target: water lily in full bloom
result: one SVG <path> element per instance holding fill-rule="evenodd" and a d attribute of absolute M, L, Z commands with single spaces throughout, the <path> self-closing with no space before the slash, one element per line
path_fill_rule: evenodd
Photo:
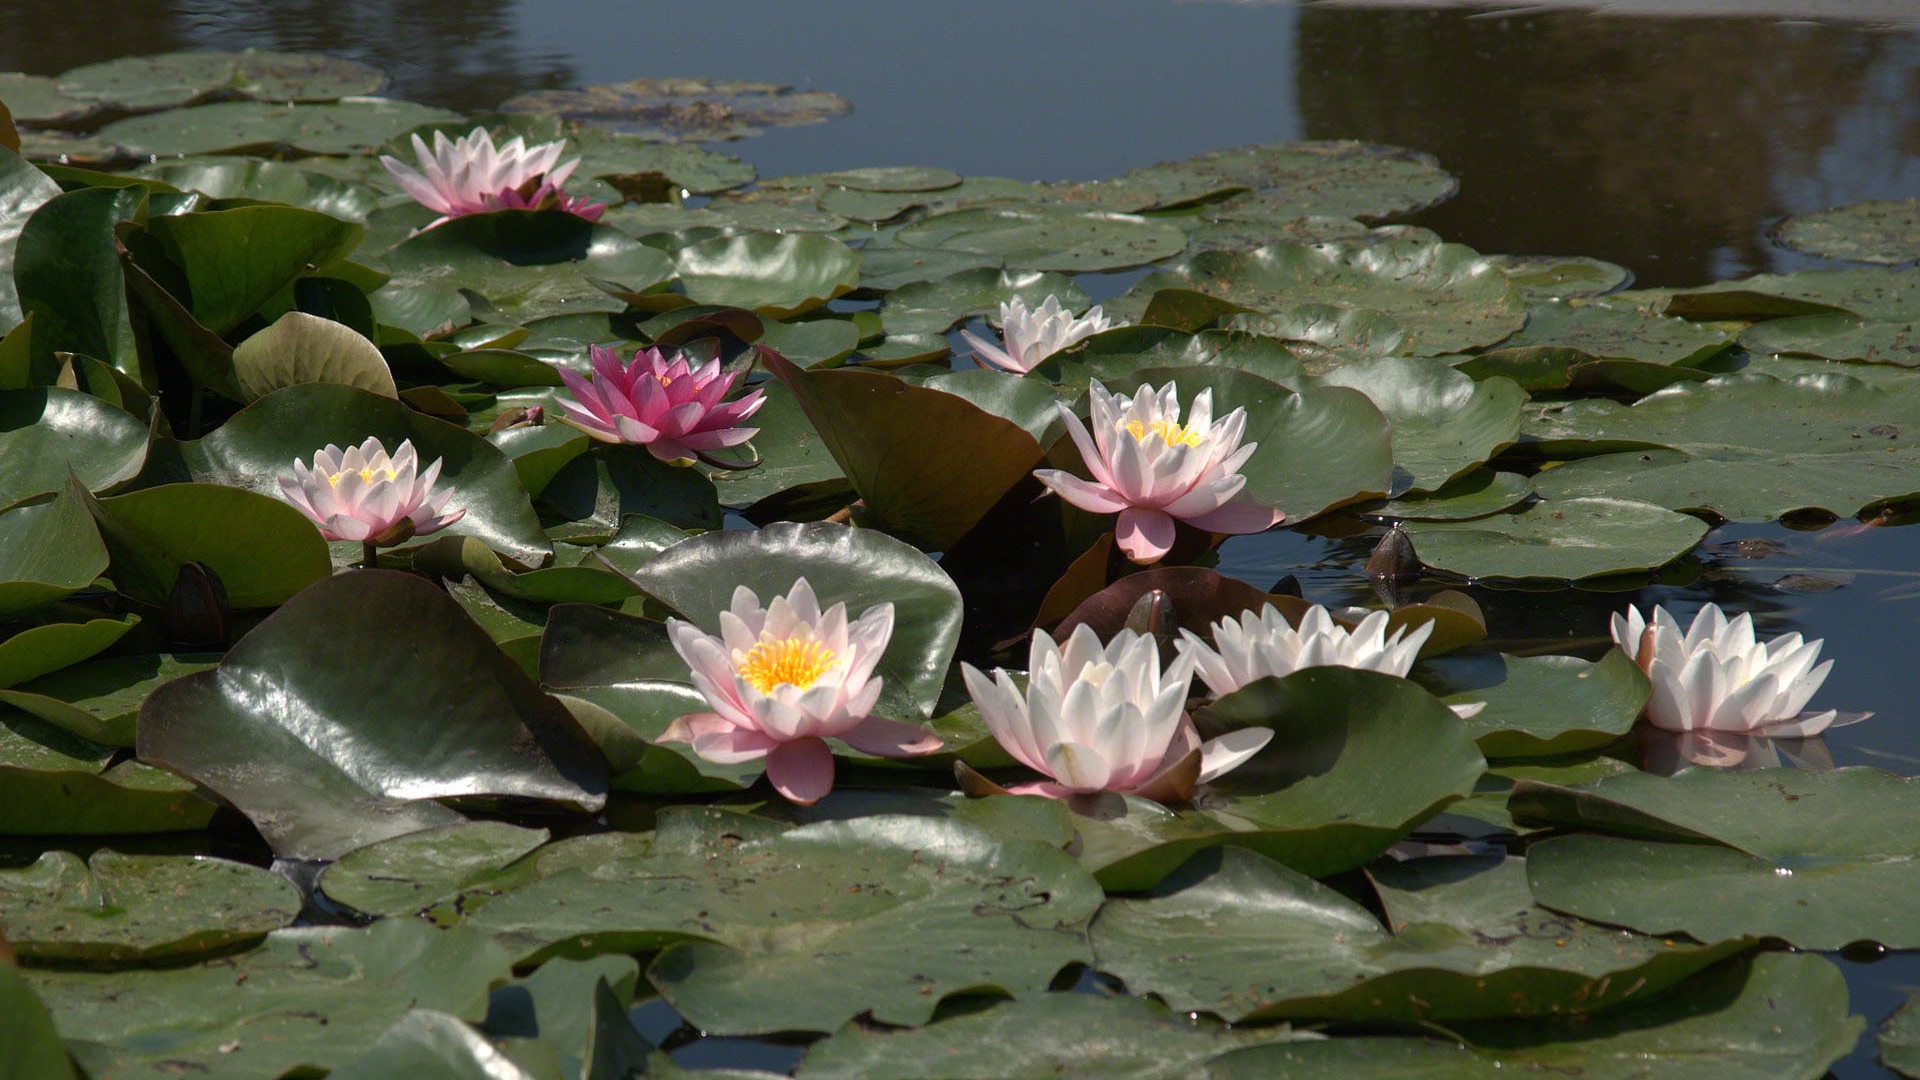
<path fill-rule="evenodd" d="M 749 441 L 759 429 L 740 425 L 764 404 L 764 391 L 757 389 L 730 403 L 723 400 L 737 378 L 737 372 L 722 372 L 717 358 L 695 368 L 682 352 L 667 356 L 657 348 L 640 349 L 629 364 L 622 364 L 615 349 L 595 345 L 589 349 L 594 376 L 586 378 L 561 366 L 558 373 L 580 406 L 566 405 L 565 421 L 600 442 L 642 444 L 656 459 L 683 462 Z"/>
<path fill-rule="evenodd" d="M 1154 637 L 1123 629 L 1104 647 L 1092 627 L 1081 623 L 1061 646 L 1045 633 L 1035 634 L 1030 649 L 1028 683 L 1023 693 L 1005 670 L 996 670 L 992 679 L 970 665 L 961 665 L 965 685 L 995 738 L 1016 760 L 1051 779 L 1009 788 L 1014 793 L 1058 797 L 1108 791 L 1159 799 L 1191 793 L 1191 785 L 1212 780 L 1250 759 L 1272 739 L 1270 728 L 1242 728 L 1203 743 L 1184 711 L 1194 667 L 1192 657 L 1181 655 L 1163 669 Z M 1173 774 L 1197 751 L 1199 772 L 1182 783 Z"/>
<path fill-rule="evenodd" d="M 1116 542 L 1133 562 L 1150 563 L 1163 557 L 1174 543 L 1176 519 L 1212 532 L 1233 534 L 1261 532 L 1284 519 L 1281 512 L 1237 497 L 1247 481 L 1238 471 L 1257 447 L 1257 443 L 1240 444 L 1247 415 L 1238 407 L 1216 422 L 1212 417 L 1211 388 L 1196 394 L 1183 424 L 1176 383 L 1159 390 L 1143 384 L 1131 398 L 1108 392 L 1099 382 L 1091 384 L 1091 432 L 1065 404 L 1058 407 L 1092 477 L 1091 482 L 1061 470 L 1041 469 L 1034 475 L 1071 504 L 1093 513 L 1117 513 Z"/>
<path fill-rule="evenodd" d="M 385 546 L 433 533 L 461 519 L 466 509 L 446 510 L 454 493 L 451 488 L 433 491 L 443 460 L 436 459 L 422 471 L 411 440 L 404 441 L 390 457 L 380 440 L 370 437 L 360 445 L 343 450 L 331 444 L 315 453 L 312 468 L 296 458 L 292 476 L 277 480 L 284 497 L 315 523 L 326 540 L 360 542 L 372 547 Z"/>
<path fill-rule="evenodd" d="M 831 791 L 834 762 L 824 738 L 838 738 L 866 753 L 886 757 L 918 756 L 940 749 L 941 739 L 923 727 L 870 715 L 884 684 L 873 672 L 890 638 L 895 613 L 891 602 L 873 606 L 850 623 L 844 602 L 822 610 L 808 581 L 800 577 L 789 592 L 761 608 L 757 594 L 743 586 L 735 588 L 730 609 L 719 614 L 720 634 L 709 634 L 682 620 L 667 620 L 670 643 L 691 669 L 693 682 L 714 710 L 682 716 L 671 724 L 660 741 L 686 742 L 704 760 L 730 764 L 765 758 L 767 779 L 786 799 L 809 805 Z"/>
<path fill-rule="evenodd" d="M 431 149 L 418 133 L 411 138 L 420 166 L 418 170 L 389 155 L 381 156 L 382 163 L 413 199 L 442 215 L 427 228 L 459 216 L 503 209 L 557 209 L 596 222 L 607 206 L 567 195 L 561 187 L 579 165 L 579 158 L 563 163 L 558 160 L 565 149 L 565 139 L 529 147 L 519 135 L 497 147 L 490 132 L 478 126 L 466 136 L 450 140 L 444 132 L 435 132 Z"/>
<path fill-rule="evenodd" d="M 1685 631 L 1668 611 L 1656 605 L 1648 619 L 1635 606 L 1611 619 L 1612 638 L 1633 657 L 1652 682 L 1652 692 L 1643 714 L 1655 727 L 1676 732 L 1702 731 L 1787 738 L 1815 736 L 1834 724 L 1864 719 L 1870 714 L 1802 711 L 1831 671 L 1832 660 L 1816 665 L 1823 641 L 1806 641 L 1796 632 L 1762 643 L 1757 641 L 1750 613 L 1729 620 L 1716 604 L 1706 604 Z"/>
<path fill-rule="evenodd" d="M 1326 607 L 1311 605 L 1296 629 L 1276 607 L 1267 603 L 1259 612 L 1245 611 L 1237 618 L 1223 619 L 1212 626 L 1213 646 L 1192 631 L 1183 629 L 1175 648 L 1194 659 L 1197 674 L 1215 696 L 1226 696 L 1263 677 L 1283 677 L 1302 669 L 1318 666 L 1342 666 L 1404 678 L 1436 626 L 1431 620 L 1410 631 L 1404 625 L 1387 634 L 1390 617 L 1386 611 L 1370 611 L 1352 630 L 1336 622 Z M 1486 706 L 1484 702 L 1450 706 L 1462 717 L 1474 716 Z"/>
<path fill-rule="evenodd" d="M 990 365 L 1017 374 L 1024 374 L 1056 352 L 1111 327 L 1114 322 L 1103 315 L 1101 307 L 1095 306 L 1078 318 L 1060 304 L 1057 296 L 1051 295 L 1037 307 L 1030 311 L 1024 299 L 1016 297 L 999 305 L 1004 348 L 995 346 L 968 331 L 960 334 L 974 350 L 976 357 Z"/>

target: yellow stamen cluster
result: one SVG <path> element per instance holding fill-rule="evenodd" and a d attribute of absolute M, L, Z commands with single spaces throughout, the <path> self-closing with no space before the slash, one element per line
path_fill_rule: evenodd
<path fill-rule="evenodd" d="M 348 475 L 357 471 L 364 483 L 372 483 L 377 479 L 391 482 L 397 480 L 397 472 L 390 467 L 385 469 L 364 468 L 357 470 L 346 469 L 336 473 L 324 475 L 330 487 L 336 487 Z"/>
<path fill-rule="evenodd" d="M 1138 442 L 1143 442 L 1151 435 L 1158 436 L 1167 446 L 1182 445 L 1197 447 L 1204 441 L 1206 435 L 1194 428 L 1181 425 L 1177 422 L 1160 419 L 1147 424 L 1137 420 L 1126 423 L 1125 429 Z"/>
<path fill-rule="evenodd" d="M 770 693 L 780 684 L 790 684 L 804 689 L 812 685 L 832 668 L 836 659 L 835 653 L 819 642 L 811 639 L 790 638 L 781 640 L 763 640 L 753 646 L 737 664 L 739 676 L 761 693 Z"/>

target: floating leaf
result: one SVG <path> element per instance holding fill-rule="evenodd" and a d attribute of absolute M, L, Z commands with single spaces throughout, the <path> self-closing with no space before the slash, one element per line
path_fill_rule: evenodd
<path fill-rule="evenodd" d="M 1906 1003 L 1887 1020 L 1878 1033 L 1877 1041 L 1882 1064 L 1903 1076 L 1909 1077 L 1920 1076 L 1920 1030 L 1915 1030 L 1920 1021 L 1920 1010 L 1915 1003 L 1920 994 L 1910 992 Z"/>
<path fill-rule="evenodd" d="M 1429 493 L 1413 493 L 1388 502 L 1371 513 L 1380 517 L 1420 521 L 1465 520 L 1487 516 L 1513 507 L 1533 496 L 1531 480 L 1519 474 L 1482 468 L 1471 471 Z"/>
<path fill-rule="evenodd" d="M 17 631 L 0 641 L 0 688 L 10 687 L 85 660 L 108 647 L 139 623 L 137 615 L 119 618 L 95 618 L 82 622 L 51 622 Z"/>
<path fill-rule="evenodd" d="M 1561 300 L 1597 297 L 1625 287 L 1633 280 L 1632 272 L 1616 264 L 1585 256 L 1540 256 L 1496 255 L 1492 257 L 1511 282 L 1528 298 Z"/>
<path fill-rule="evenodd" d="M 744 308 L 778 319 L 792 318 L 852 290 L 859 277 L 860 255 L 834 239 L 808 234 L 751 233 L 741 236 L 720 236 L 681 248 L 674 260 L 688 299 L 695 303 Z"/>
<path fill-rule="evenodd" d="M 1438 490 L 1454 478 L 1489 459 L 1516 439 L 1526 395 L 1515 382 L 1495 377 L 1478 382 L 1436 361 L 1407 357 L 1383 357 L 1344 365 L 1314 380 L 1319 385 L 1348 387 L 1364 393 L 1391 423 L 1395 493 Z"/>
<path fill-rule="evenodd" d="M 1626 653 L 1615 648 L 1594 663 L 1570 656 L 1478 656 L 1431 665 L 1417 679 L 1450 704 L 1485 703 L 1485 708 L 1465 721 L 1483 752 L 1492 758 L 1545 757 L 1575 753 L 1603 746 L 1627 733 L 1639 716 L 1651 691 L 1647 678 Z"/>
<path fill-rule="evenodd" d="M 212 667 L 217 656 L 153 654 L 109 657 L 69 667 L 0 691 L 0 700 L 88 741 L 108 746 L 126 748 L 134 746 L 136 717 L 144 699 L 163 682 Z"/>
<path fill-rule="evenodd" d="M 1082 313 L 1090 302 L 1085 292 L 1066 275 L 1035 271 L 1005 271 L 994 268 L 975 268 L 941 278 L 907 284 L 893 290 L 881 312 L 883 321 L 891 332 L 924 327 L 926 332 L 943 332 L 970 315 L 998 314 L 1001 305 L 1017 298 L 1034 310 L 1054 296 L 1064 308 Z"/>
<path fill-rule="evenodd" d="M 615 132 L 667 142 L 710 142 L 761 134 L 760 128 L 818 123 L 847 113 L 852 105 L 834 93 L 764 83 L 690 78 L 643 78 L 617 84 L 589 86 L 579 90 L 539 90 L 516 95 L 499 106 L 502 112 L 550 115 Z"/>
<path fill-rule="evenodd" d="M 70 488 L 50 500 L 0 509 L 0 619 L 58 601 L 90 585 L 107 568 L 106 549 L 89 517 L 83 495 Z"/>
<path fill-rule="evenodd" d="M 58 194 L 38 205 L 21 230 L 13 254 L 13 276 L 22 317 L 33 317 L 32 350 L 36 368 L 50 364 L 54 351 L 68 351 L 93 357 L 132 375 L 139 371 L 138 353 L 127 305 L 127 291 L 114 230 L 120 223 L 133 220 L 145 209 L 146 191 L 137 186 L 129 188 L 90 188 Z"/>
<path fill-rule="evenodd" d="M 195 561 L 218 577 L 233 608 L 273 608 L 332 571 L 326 545 L 311 521 L 283 498 L 213 483 L 164 484 L 98 500 L 94 514 L 112 558 L 115 582 L 123 592 L 153 604 L 165 604 L 184 563 Z"/>
<path fill-rule="evenodd" d="M 23 230 L 34 211 L 61 193 L 57 184 L 10 149 L 0 148 L 0 328 L 10 329 L 21 321 L 23 315 L 14 281 L 15 250 Z"/>
<path fill-rule="evenodd" d="M 1758 321 L 1778 317 L 1839 312 L 1881 319 L 1900 319 L 1912 316 L 1920 286 L 1920 276 L 1904 270 L 1865 268 L 1845 270 L 1810 270 L 1781 275 L 1762 274 L 1673 293 L 1666 299 L 1665 312 L 1686 318 Z"/>
<path fill-rule="evenodd" d="M 24 713 L 0 709 L 0 779 L 11 797 L 0 803 L 0 834 L 39 836 L 110 835 L 192 831 L 204 828 L 215 814 L 215 804 L 198 794 L 193 783 L 131 760 L 107 767 L 114 750 L 82 740 Z"/>
<path fill-rule="evenodd" d="M 1905 264 L 1920 259 L 1920 199 L 1870 200 L 1831 209 L 1790 216 L 1773 227 L 1768 234 L 1780 245 L 1810 255 L 1877 264 Z"/>
<path fill-rule="evenodd" d="M 1008 268 L 1069 272 L 1108 271 L 1142 265 L 1178 254 L 1186 245 L 1185 236 L 1173 227 L 1135 215 L 1059 208 L 977 208 L 936 215 L 900 230 L 897 237 L 901 243 L 917 247 L 969 251 L 1001 257 Z"/>
<path fill-rule="evenodd" d="M 505 888 L 501 872 L 546 842 L 550 835 L 546 829 L 527 829 L 504 822 L 472 821 L 397 836 L 350 851 L 322 871 L 317 885 L 329 898 L 370 915 L 404 915 L 422 912 L 481 887 Z"/>
<path fill-rule="evenodd" d="M 454 120 L 455 113 L 400 100 L 367 97 L 345 99 L 329 104 L 294 104 L 245 101 L 216 103 L 127 118 L 107 125 L 97 134 L 100 139 L 138 157 L 237 152 L 284 147 L 313 154 L 361 154 L 375 150 L 398 135 L 426 123 Z"/>
<path fill-rule="evenodd" d="M 1915 337 L 1920 325 L 1910 321 L 1880 321 L 1832 314 L 1791 317 L 1755 324 L 1741 333 L 1739 342 L 1751 353 L 1816 357 L 1831 360 L 1847 360 L 1912 367 L 1920 366 L 1920 340 Z"/>
<path fill-rule="evenodd" d="M 1257 207 L 1261 214 L 1279 220 L 1315 215 L 1351 218 L 1381 218 L 1406 213 L 1441 201 L 1453 194 L 1459 185 L 1430 155 L 1392 146 L 1343 140 L 1278 143 L 1216 150 L 1189 159 L 1132 170 L 1121 178 L 1159 189 L 1163 207 L 1239 188 L 1253 189 L 1247 194 L 1208 207 L 1208 212 L 1234 213 Z"/>
<path fill-rule="evenodd" d="M 48 851 L 28 868 L 0 871 L 0 901 L 7 911 L 8 942 L 20 956 L 44 963 L 143 963 L 224 951 L 257 939 L 292 922 L 300 908 L 299 890 L 286 878 L 246 864 L 204 857 L 129 855 L 101 849 L 86 861 L 67 851 Z"/>
<path fill-rule="evenodd" d="M 1582 497 L 1537 502 L 1515 512 L 1463 521 L 1413 522 L 1406 527 L 1423 564 L 1474 579 L 1555 579 L 1573 581 L 1606 575 L 1646 571 L 1668 564 L 1694 548 L 1706 535 L 1707 525 L 1700 520 L 1647 503 L 1618 498 Z"/>
<path fill-rule="evenodd" d="M 616 229 L 557 211 L 500 211 L 457 218 L 402 241 L 383 257 L 394 278 L 381 292 L 405 292 L 422 285 L 449 285 L 478 294 L 494 307 L 494 318 L 515 322 L 584 311 L 620 311 L 623 303 L 593 287 L 595 281 L 611 282 L 638 294 L 664 283 L 673 273 L 671 261 L 660 251 L 642 244 Z"/>

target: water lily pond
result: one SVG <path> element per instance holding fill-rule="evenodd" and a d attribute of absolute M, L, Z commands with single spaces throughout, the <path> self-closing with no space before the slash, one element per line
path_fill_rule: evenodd
<path fill-rule="evenodd" d="M 1920 625 L 1920 177 L 1912 27 L 1763 18 L 1646 18 L 1130 0 L 1091 27 L 1068 4 L 928 6 L 884 27 L 846 4 L 832 34 L 754 5 L 717 4 L 700 17 L 741 24 L 724 71 L 648 60 L 668 12 L 455 3 L 414 21 L 393 4 L 279 16 L 126 0 L 0 48 L 0 400 L 0 1075 L 12 1077 L 823 1077 L 1920 1076 L 1919 744 L 1908 642 Z M 924 87 L 928 56 L 1027 19 L 996 59 Z"/>

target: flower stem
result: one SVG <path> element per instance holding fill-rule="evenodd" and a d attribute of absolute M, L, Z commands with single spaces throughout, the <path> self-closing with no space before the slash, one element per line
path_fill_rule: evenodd
<path fill-rule="evenodd" d="M 369 542 L 363 542 L 363 557 L 362 566 L 366 568 L 377 568 L 377 558 L 378 550 L 376 544 Z"/>

